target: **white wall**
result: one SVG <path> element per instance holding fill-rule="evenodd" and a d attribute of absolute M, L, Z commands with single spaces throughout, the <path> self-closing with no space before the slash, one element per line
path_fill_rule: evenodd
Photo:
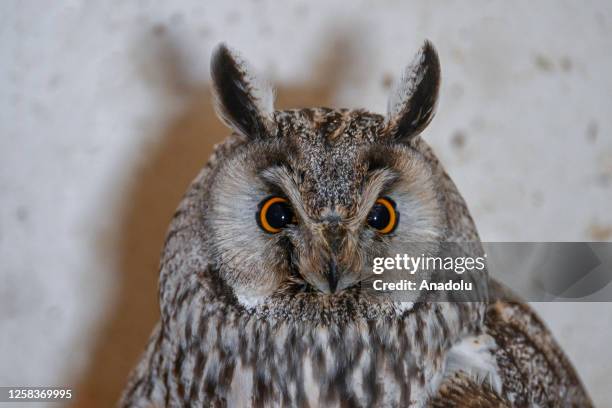
<path fill-rule="evenodd" d="M 241 50 L 256 68 L 279 84 L 279 107 L 323 105 L 385 109 L 387 86 L 426 37 L 437 45 L 442 61 L 444 79 L 438 115 L 424 136 L 434 147 L 468 200 L 484 240 L 612 240 L 612 120 L 610 99 L 612 95 L 612 7 L 609 1 L 474 1 L 470 2 L 342 1 L 277 2 L 265 0 L 211 3 L 195 0 L 165 2 L 4 0 L 0 6 L 0 385 L 71 385 L 77 389 L 78 406 L 108 406 L 116 398 L 156 319 L 156 285 L 158 253 L 167 223 L 185 187 L 209 154 L 211 145 L 227 133 L 211 112 L 208 89 L 208 57 L 213 46 L 222 40 Z M 537 307 L 566 349 L 599 406 L 611 406 L 612 350 L 608 347 L 612 329 L 612 304 L 541 304 Z"/>

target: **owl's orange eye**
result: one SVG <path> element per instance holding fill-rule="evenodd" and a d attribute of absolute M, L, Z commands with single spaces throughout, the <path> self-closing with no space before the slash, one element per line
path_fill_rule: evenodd
<path fill-rule="evenodd" d="M 399 212 L 396 211 L 396 205 L 394 201 L 387 197 L 382 197 L 377 199 L 374 205 L 367 216 L 367 223 L 381 234 L 387 234 L 394 231 L 399 222 Z"/>
<path fill-rule="evenodd" d="M 265 231 L 269 233 L 277 233 L 289 224 L 294 222 L 295 218 L 291 206 L 286 198 L 275 196 L 266 199 L 261 202 L 256 217 L 258 225 Z"/>

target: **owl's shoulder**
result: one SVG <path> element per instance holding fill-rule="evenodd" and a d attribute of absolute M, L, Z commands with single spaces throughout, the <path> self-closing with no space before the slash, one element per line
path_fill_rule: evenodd
<path fill-rule="evenodd" d="M 515 404 L 519 405 L 534 402 L 542 404 L 553 403 L 565 406 L 576 406 L 587 407 L 592 405 L 572 365 L 546 326 L 532 308 L 494 281 L 491 288 L 493 302 L 489 305 L 485 319 L 485 330 L 496 342 L 495 356 L 503 386 L 503 393 Z"/>
<path fill-rule="evenodd" d="M 428 403 L 428 407 L 473 407 L 548 406 L 591 407 L 592 403 L 584 389 L 572 365 L 559 346 L 548 329 L 532 308 L 498 283 L 492 281 L 491 292 L 493 301 L 489 304 L 484 323 L 484 333 L 463 340 L 448 351 L 447 368 L 443 381 L 434 396 Z"/>

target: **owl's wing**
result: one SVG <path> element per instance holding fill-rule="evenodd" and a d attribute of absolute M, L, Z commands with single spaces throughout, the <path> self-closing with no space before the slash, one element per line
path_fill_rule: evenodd
<path fill-rule="evenodd" d="M 433 400 L 429 401 L 428 408 L 482 408 L 486 407 L 495 408 L 510 408 L 512 405 L 501 397 L 487 384 L 481 384 L 474 381 L 471 376 L 463 372 L 457 372 L 451 377 L 445 379 Z"/>
<path fill-rule="evenodd" d="M 439 407 L 504 407 L 527 406 L 592 407 L 592 403 L 573 367 L 544 324 L 529 306 L 497 282 L 491 282 L 490 289 L 493 301 L 489 305 L 485 319 L 484 334 L 470 338 L 453 347 L 449 353 L 447 373 L 440 387 L 428 406 L 432 408 Z"/>
<path fill-rule="evenodd" d="M 497 346 L 494 353 L 502 383 L 502 394 L 517 406 L 536 405 L 542 406 L 591 407 L 592 403 L 573 367 L 545 325 L 531 308 L 499 283 L 492 281 L 490 288 L 493 301 L 489 306 L 485 320 L 486 333 L 493 337 Z"/>

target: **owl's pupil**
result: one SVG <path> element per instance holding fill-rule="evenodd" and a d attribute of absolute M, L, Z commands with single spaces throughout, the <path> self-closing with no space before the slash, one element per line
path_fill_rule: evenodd
<path fill-rule="evenodd" d="M 376 229 L 381 230 L 385 228 L 389 225 L 391 219 L 391 215 L 388 210 L 384 205 L 380 204 L 375 204 L 372 208 L 368 216 L 367 221 L 370 226 Z"/>
<path fill-rule="evenodd" d="M 282 228 L 291 222 L 293 215 L 290 207 L 287 203 L 283 202 L 277 202 L 270 205 L 265 215 L 266 220 L 271 227 L 276 228 Z"/>

